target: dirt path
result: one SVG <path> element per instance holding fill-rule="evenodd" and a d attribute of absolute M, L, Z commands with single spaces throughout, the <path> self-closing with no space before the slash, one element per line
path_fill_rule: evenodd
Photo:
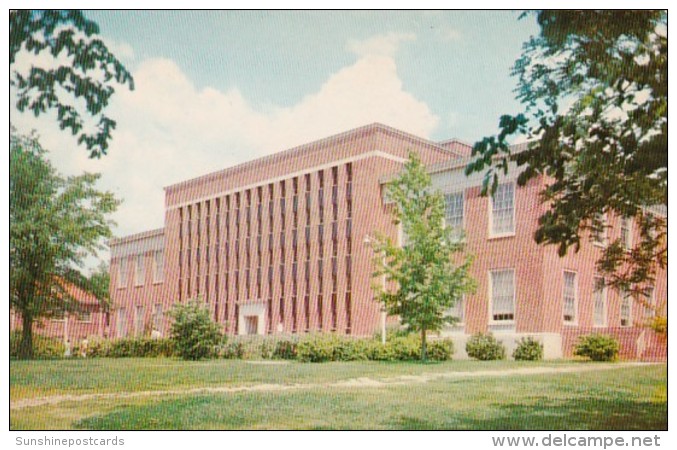
<path fill-rule="evenodd" d="M 236 386 L 219 386 L 184 389 L 161 390 L 91 394 L 75 394 L 59 395 L 18 400 L 10 403 L 10 409 L 20 409 L 61 403 L 71 401 L 79 402 L 93 400 L 123 399 L 162 396 L 216 393 L 263 392 L 273 392 L 312 389 L 317 388 L 325 389 L 332 388 L 365 388 L 397 386 L 426 383 L 430 381 L 449 379 L 481 378 L 554 374 L 600 371 L 647 365 L 647 363 L 628 362 L 603 365 L 576 365 L 552 367 L 528 367 L 515 369 L 454 372 L 428 373 L 417 375 L 407 375 L 379 378 L 359 377 L 334 382 L 318 383 L 278 384 L 263 384 Z"/>

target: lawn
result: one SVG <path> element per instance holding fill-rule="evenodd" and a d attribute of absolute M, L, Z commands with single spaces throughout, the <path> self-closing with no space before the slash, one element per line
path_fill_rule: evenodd
<path fill-rule="evenodd" d="M 292 363 L 273 365 L 254 364 L 250 362 L 222 360 L 198 362 L 148 358 L 50 361 L 10 361 L 10 401 L 38 401 L 42 397 L 70 395 L 83 397 L 10 410 L 10 429 L 83 429 L 106 430 L 155 429 L 545 429 L 605 430 L 624 429 L 667 430 L 666 365 L 627 366 L 561 361 L 535 363 L 456 361 L 433 364 L 364 362 L 313 364 Z M 564 373 L 513 373 L 503 376 L 490 376 L 489 372 L 522 371 L 529 368 L 572 370 Z M 245 392 L 223 392 L 216 389 L 243 386 L 261 388 Z M 118 397 L 92 398 L 87 395 L 98 393 L 136 393 Z M 213 388 L 208 392 L 180 392 L 196 388 Z M 158 395 L 139 394 L 166 390 L 174 391 Z M 426 383 L 416 376 L 430 376 Z"/>

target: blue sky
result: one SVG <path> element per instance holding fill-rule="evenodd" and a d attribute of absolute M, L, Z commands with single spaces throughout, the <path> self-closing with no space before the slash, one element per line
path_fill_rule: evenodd
<path fill-rule="evenodd" d="M 517 81 L 509 75 L 511 66 L 521 52 L 522 43 L 538 31 L 533 16 L 519 21 L 517 12 L 356 11 L 200 12 L 167 11 L 163 12 L 93 11 L 85 13 L 99 24 L 103 39 L 134 75 L 137 89 L 133 92 L 118 88 L 107 111 L 118 123 L 108 155 L 98 160 L 88 160 L 85 149 L 80 147 L 47 116 L 37 118 L 10 110 L 11 121 L 22 133 L 36 128 L 58 171 L 72 175 L 86 170 L 102 173 L 101 188 L 114 191 L 124 202 L 114 217 L 118 236 L 164 226 L 164 186 L 376 121 L 434 140 L 456 137 L 471 143 L 496 131 L 499 115 L 520 110 L 513 91 Z M 46 55 L 37 56 L 39 65 L 53 64 Z M 27 56 L 16 64 L 26 66 L 36 61 Z"/>
<path fill-rule="evenodd" d="M 533 17 L 518 20 L 519 12 L 423 11 L 283 11 L 107 12 L 98 11 L 88 14 L 101 25 L 103 35 L 128 44 L 134 49 L 136 62 L 151 58 L 163 57 L 173 60 L 198 88 L 212 87 L 224 91 L 236 86 L 254 107 L 290 106 L 299 102 L 307 95 L 317 91 L 331 75 L 360 58 L 351 48 L 351 42 L 367 40 L 376 36 L 399 35 L 403 37 L 393 54 L 403 89 L 427 104 L 441 120 L 429 138 L 444 139 L 452 136 L 473 141 L 496 129 L 498 115 L 517 108 L 513 92 L 515 80 L 509 76 L 509 69 L 520 53 L 522 43 L 538 30 Z"/>

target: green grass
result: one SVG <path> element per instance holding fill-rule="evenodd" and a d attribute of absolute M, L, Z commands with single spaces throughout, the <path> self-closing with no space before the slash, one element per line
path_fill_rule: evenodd
<path fill-rule="evenodd" d="M 664 364 L 599 371 L 550 375 L 520 375 L 492 378 L 445 379 L 402 386 L 348 388 L 342 387 L 300 389 L 295 391 L 188 394 L 98 400 L 70 401 L 10 411 L 10 429 L 83 429 L 108 430 L 153 429 L 522 429 L 612 430 L 617 429 L 667 429 L 666 368 Z M 158 359 L 124 359 L 114 360 L 10 362 L 11 400 L 48 395 L 76 393 L 139 391 L 227 385 L 321 383 L 361 377 L 380 378 L 436 372 L 494 370 L 542 366 L 556 367 L 564 362 L 533 363 L 456 361 L 434 364 L 365 362 L 321 364 L 254 365 L 241 361 L 212 361 L 195 363 Z"/>

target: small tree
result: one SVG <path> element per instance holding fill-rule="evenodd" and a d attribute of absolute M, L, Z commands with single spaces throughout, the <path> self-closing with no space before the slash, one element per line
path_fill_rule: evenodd
<path fill-rule="evenodd" d="M 457 319 L 445 313 L 465 294 L 474 290 L 475 285 L 468 272 L 472 259 L 468 255 L 464 258 L 459 254 L 464 248 L 463 240 L 451 229 L 444 226 L 444 199 L 440 193 L 431 191 L 431 180 L 417 154 L 411 153 L 403 173 L 387 185 L 387 197 L 394 202 L 393 223 L 400 226 L 407 241 L 400 247 L 387 236 L 376 233 L 372 247 L 375 254 L 374 263 L 376 267 L 373 286 L 376 293 L 375 299 L 384 304 L 389 314 L 398 315 L 402 323 L 410 329 L 421 333 L 421 360 L 427 360 L 427 333 L 440 331 L 444 323 L 452 323 Z M 384 276 L 387 283 L 381 282 Z"/>
<path fill-rule="evenodd" d="M 214 349 L 219 343 L 222 337 L 217 324 L 212 321 L 209 311 L 202 306 L 201 302 L 195 300 L 191 300 L 185 304 L 175 304 L 169 314 L 174 320 L 171 326 L 170 335 L 175 344 L 176 351 L 183 359 L 190 360 L 197 360 L 209 357 L 213 355 Z"/>

